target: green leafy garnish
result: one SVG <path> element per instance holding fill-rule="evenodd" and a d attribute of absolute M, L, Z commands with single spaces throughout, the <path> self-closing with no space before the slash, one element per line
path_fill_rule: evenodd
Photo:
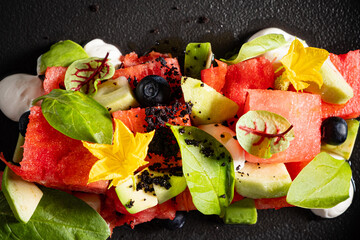
<path fill-rule="evenodd" d="M 287 42 L 282 34 L 266 34 L 268 35 L 261 36 L 254 39 L 242 45 L 242 46 L 238 54 L 234 56 L 227 60 L 225 59 L 219 59 L 222 61 L 232 65 L 251 58 L 256 57 L 269 51 L 276 49 L 285 45 L 289 43 Z"/>
<path fill-rule="evenodd" d="M 349 198 L 349 193 L 350 181 L 352 173 L 349 164 L 344 160 L 339 160 L 334 158 L 325 152 L 321 152 L 304 168 L 294 180 L 288 191 L 287 202 L 293 205 L 305 208 L 330 208 Z"/>
<path fill-rule="evenodd" d="M 26 224 L 18 222 L 12 212 L 2 192 L 0 192 L 0 239 L 30 239 L 34 240 L 53 239 L 85 239 L 90 240 L 107 239 L 110 234 L 109 228 L 106 223 L 98 213 L 87 204 L 81 200 L 67 193 L 58 190 L 42 188 L 44 194 L 40 202 L 30 220 Z"/>
<path fill-rule="evenodd" d="M 224 146 L 213 137 L 207 133 L 195 127 L 170 126 L 178 142 L 181 151 L 183 172 L 195 206 L 202 213 L 208 215 L 213 214 L 223 216 L 225 212 L 225 208 L 231 203 L 234 193 L 234 186 L 235 182 L 233 161 L 231 156 Z"/>
<path fill-rule="evenodd" d="M 45 72 L 47 67 L 60 66 L 66 67 L 68 66 L 75 61 L 81 59 L 88 58 L 88 55 L 82 47 L 78 44 L 70 40 L 66 40 L 64 41 L 60 41 L 56 43 L 51 46 L 49 51 L 45 53 L 41 56 L 40 70 L 41 74 Z"/>
<path fill-rule="evenodd" d="M 275 113 L 259 110 L 257 111 L 249 111 L 239 119 L 236 125 L 236 132 L 238 141 L 245 151 L 260 158 L 270 158 L 275 153 L 283 151 L 289 147 L 290 141 L 294 139 L 294 133 L 292 129 L 294 127 L 283 117 Z"/>
<path fill-rule="evenodd" d="M 115 70 L 111 63 L 108 62 L 108 52 L 104 59 L 95 57 L 84 59 L 78 60 L 72 63 L 68 68 L 66 72 L 64 81 L 66 90 L 79 91 L 91 95 L 95 94 L 97 90 L 97 86 L 100 82 L 100 81 L 108 79 L 112 77 L 115 71 Z"/>
<path fill-rule="evenodd" d="M 107 109 L 90 97 L 78 91 L 75 92 L 58 89 L 54 89 L 48 94 L 35 99 L 34 102 L 42 100 L 41 108 L 44 116 L 51 126 L 65 135 L 78 140 L 82 140 L 90 142 L 106 144 L 112 144 L 113 127 L 111 117 Z"/>

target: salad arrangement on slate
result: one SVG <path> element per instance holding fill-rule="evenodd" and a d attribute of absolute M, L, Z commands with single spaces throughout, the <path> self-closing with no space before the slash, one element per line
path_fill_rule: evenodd
<path fill-rule="evenodd" d="M 186 48 L 183 74 L 176 57 L 166 53 L 151 52 L 140 57 L 134 52 L 120 57 L 121 67 L 112 66 L 108 53 L 101 57 L 89 57 L 81 46 L 69 40 L 57 42 L 40 58 L 39 70 L 44 76 L 43 85 L 44 95 L 33 100 L 33 106 L 20 119 L 19 143 L 12 161 L 0 154 L 0 158 L 7 166 L 2 175 L 0 198 L 0 237 L 8 239 L 41 239 L 52 236 L 68 239 L 108 239 L 114 227 L 128 224 L 133 228 L 138 224 L 150 221 L 155 218 L 168 219 L 174 228 L 183 226 L 182 215 L 176 212 L 197 210 L 206 215 L 218 215 L 227 224 L 255 224 L 257 220 L 257 209 L 281 208 L 294 206 L 327 211 L 351 199 L 353 192 L 351 167 L 348 162 L 354 145 L 360 122 L 354 119 L 360 115 L 360 50 L 341 55 L 334 55 L 323 49 L 308 47 L 304 41 L 295 38 L 290 41 L 281 32 L 260 36 L 244 44 L 237 54 L 227 59 L 216 59 L 211 50 L 211 43 L 189 43 Z M 286 49 L 283 56 L 276 51 Z"/>

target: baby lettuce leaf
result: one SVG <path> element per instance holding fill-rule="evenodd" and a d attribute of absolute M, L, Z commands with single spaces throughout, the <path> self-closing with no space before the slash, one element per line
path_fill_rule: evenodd
<path fill-rule="evenodd" d="M 202 213 L 206 215 L 213 214 L 223 216 L 225 212 L 225 208 L 231 203 L 234 193 L 234 187 L 235 181 L 233 161 L 231 156 L 224 146 L 213 137 L 207 133 L 195 127 L 170 126 L 179 144 L 181 152 L 183 168 L 183 172 L 195 206 Z"/>
<path fill-rule="evenodd" d="M 66 67 L 68 66 L 73 62 L 80 59 L 88 58 L 88 55 L 82 47 L 78 44 L 70 40 L 66 40 L 64 41 L 60 41 L 56 43 L 51 46 L 49 51 L 43 54 L 40 59 L 40 73 L 44 73 L 45 72 L 47 67 L 60 66 Z"/>
<path fill-rule="evenodd" d="M 344 160 L 339 160 L 334 158 L 325 152 L 321 152 L 304 168 L 294 180 L 288 191 L 287 202 L 293 205 L 305 208 L 330 208 L 345 200 L 349 197 L 349 193 L 350 181 L 352 173 L 349 164 Z"/>
<path fill-rule="evenodd" d="M 260 110 L 255 111 L 249 111 L 239 119 L 236 125 L 236 132 L 238 141 L 245 151 L 260 158 L 270 158 L 275 153 L 283 151 L 289 147 L 290 143 L 294 138 L 294 133 L 292 129 L 292 125 L 283 117 L 277 114 L 271 112 Z"/>
<path fill-rule="evenodd" d="M 80 91 L 86 94 L 93 95 L 97 92 L 97 86 L 100 81 L 108 79 L 112 77 L 115 71 L 113 64 L 109 63 L 107 58 L 108 54 L 103 58 L 99 58 L 95 57 L 78 60 L 72 63 L 68 68 L 66 72 L 64 82 L 66 90 Z"/>
<path fill-rule="evenodd" d="M 238 54 L 234 56 L 227 60 L 225 59 L 219 59 L 222 61 L 227 63 L 228 64 L 232 65 L 251 58 L 256 57 L 269 51 L 276 49 L 285 45 L 288 43 L 282 34 L 266 34 L 268 35 L 261 36 L 252 40 L 252 41 L 243 44 Z"/>
<path fill-rule="evenodd" d="M 67 193 L 58 190 L 42 188 L 44 194 L 37 208 L 28 223 L 24 224 L 17 221 L 12 212 L 2 192 L 0 192 L 0 239 L 30 239 L 34 240 L 53 239 L 83 239 L 90 240 L 107 239 L 110 234 L 109 228 L 106 223 L 98 213 L 83 201 Z"/>
<path fill-rule="evenodd" d="M 107 109 L 90 97 L 80 92 L 69 91 L 58 89 L 54 89 L 48 94 L 35 99 L 34 102 L 41 100 L 43 100 L 41 106 L 43 115 L 51 126 L 65 135 L 75 139 L 87 141 L 95 143 L 110 144 L 112 143 L 113 128 L 111 117 Z"/>

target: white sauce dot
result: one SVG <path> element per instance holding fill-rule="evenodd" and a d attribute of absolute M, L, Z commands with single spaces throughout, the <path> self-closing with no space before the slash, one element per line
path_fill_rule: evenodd
<path fill-rule="evenodd" d="M 44 94 L 42 82 L 37 76 L 26 74 L 14 74 L 7 77 L 0 81 L 0 108 L 3 113 L 10 119 L 14 121 L 18 121 L 21 115 L 26 111 L 28 111 L 32 104 L 32 100 Z"/>
<path fill-rule="evenodd" d="M 95 57 L 104 58 L 107 53 L 109 52 L 109 62 L 112 63 L 115 68 L 117 68 L 121 63 L 120 59 L 119 59 L 122 54 L 118 48 L 111 44 L 105 43 L 103 40 L 99 39 L 94 39 L 86 44 L 84 47 L 85 52 L 90 56 L 88 57 Z"/>

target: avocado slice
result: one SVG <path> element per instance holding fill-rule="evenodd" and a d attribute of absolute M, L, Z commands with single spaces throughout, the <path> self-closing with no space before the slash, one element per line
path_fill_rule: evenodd
<path fill-rule="evenodd" d="M 149 170 L 151 176 L 153 180 L 153 184 L 154 190 L 158 200 L 159 205 L 160 204 L 167 201 L 172 198 L 176 196 L 185 190 L 187 185 L 186 182 L 185 178 L 183 175 L 179 176 L 174 175 L 168 172 L 161 173 L 159 172 Z"/>
<path fill-rule="evenodd" d="M 226 120 L 235 116 L 239 108 L 237 104 L 233 101 L 219 93 L 215 90 L 209 86 L 199 80 L 193 78 L 187 77 L 182 77 L 181 83 L 181 87 L 183 92 L 185 101 L 193 103 L 191 117 L 195 125 L 201 125 L 213 123 L 220 123 Z"/>
<path fill-rule="evenodd" d="M 205 69 L 210 68 L 213 56 L 211 48 L 211 44 L 208 42 L 204 43 L 189 43 L 186 48 L 185 54 L 184 71 L 185 75 L 189 77 L 200 78 L 201 74 L 201 70 Z"/>
<path fill-rule="evenodd" d="M 130 214 L 134 214 L 157 205 L 158 201 L 152 184 L 147 184 L 146 180 L 149 175 L 149 171 L 147 168 L 142 171 L 138 173 L 134 176 L 129 177 L 128 179 L 116 187 L 115 190 L 117 194 L 119 199 L 126 209 Z"/>
<path fill-rule="evenodd" d="M 359 128 L 359 121 L 355 119 L 349 119 L 351 120 L 346 120 L 348 127 L 348 134 L 346 139 L 345 142 L 339 145 L 332 145 L 324 143 L 322 143 L 321 147 L 321 151 L 322 151 L 335 154 L 348 160 L 351 156 L 355 143 L 357 135 Z"/>
<path fill-rule="evenodd" d="M 19 222 L 26 223 L 28 222 L 36 209 L 44 193 L 33 183 L 25 181 L 19 176 L 14 173 L 9 167 L 6 167 L 3 174 L 2 183 L 2 190 L 7 201 L 10 207 L 13 212 L 15 217 Z"/>
<path fill-rule="evenodd" d="M 132 107 L 136 107 L 140 105 L 136 100 L 132 90 L 129 84 L 127 79 L 124 77 L 118 77 L 120 78 L 108 80 L 105 82 L 98 85 L 98 89 L 96 93 L 93 97 L 98 102 L 109 110 L 110 113 L 120 110 L 126 110 Z"/>
<path fill-rule="evenodd" d="M 257 221 L 257 211 L 255 207 L 255 203 L 253 199 L 247 198 L 246 198 L 239 201 L 233 203 L 228 207 L 226 208 L 224 217 L 223 219 L 224 223 L 229 224 L 255 224 Z"/>
<path fill-rule="evenodd" d="M 309 87 L 304 90 L 313 93 L 320 94 L 323 101 L 328 103 L 337 104 L 344 104 L 350 99 L 354 96 L 353 90 L 333 64 L 328 57 L 324 63 L 320 70 L 323 80 L 323 84 L 320 89 L 315 83 L 311 83 Z"/>
<path fill-rule="evenodd" d="M 284 164 L 285 163 L 273 163 L 269 164 L 259 163 L 253 163 L 247 162 L 243 168 L 239 171 L 235 171 L 235 190 L 241 195 L 245 197 L 257 199 L 260 198 L 275 198 L 285 196 L 292 182 L 291 178 Z"/>

